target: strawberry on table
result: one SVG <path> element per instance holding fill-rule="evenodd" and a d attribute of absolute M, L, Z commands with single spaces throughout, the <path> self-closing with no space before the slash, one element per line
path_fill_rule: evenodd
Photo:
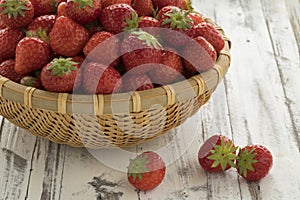
<path fill-rule="evenodd" d="M 147 151 L 139 155 L 134 159 L 130 160 L 130 163 L 128 167 L 128 171 L 127 174 L 129 183 L 135 187 L 136 188 L 143 191 L 151 190 L 155 188 L 161 183 L 165 176 L 166 168 L 165 164 L 161 157 L 156 153 L 151 151 Z"/>
<path fill-rule="evenodd" d="M 32 4 L 29 0 L 1 0 L 0 3 L 0 21 L 2 21 L 7 27 L 12 28 L 18 28 L 23 27 L 29 24 L 32 20 L 34 16 L 34 8 Z"/>
<path fill-rule="evenodd" d="M 169 46 L 174 47 L 179 47 L 185 44 L 192 38 L 195 36 L 194 23 L 190 17 L 188 16 L 189 12 L 185 12 L 177 7 L 172 6 L 168 6 L 161 9 L 158 14 L 160 22 L 161 22 L 161 27 L 173 30 L 174 31 L 170 31 L 166 32 L 162 35 L 165 41 Z"/>
<path fill-rule="evenodd" d="M 94 62 L 90 62 L 86 65 L 85 65 L 83 70 L 84 72 L 84 78 L 83 83 L 86 93 L 91 94 L 108 94 L 115 93 L 120 91 L 122 86 L 122 81 L 120 73 L 115 69 L 113 67 L 109 66 L 99 63 Z"/>
<path fill-rule="evenodd" d="M 100 21 L 106 31 L 116 34 L 121 33 L 124 29 L 124 28 L 128 26 L 126 19 L 131 19 L 138 16 L 136 12 L 130 5 L 126 4 L 114 4 L 112 5 L 107 7 L 103 9 L 101 14 Z"/>
<path fill-rule="evenodd" d="M 131 5 L 131 1 L 133 0 L 102 0 L 102 7 L 104 8 L 114 4 L 126 4 Z"/>
<path fill-rule="evenodd" d="M 39 70 L 40 69 L 46 64 L 50 61 L 50 48 L 48 44 L 44 41 L 38 38 L 34 37 L 24 37 L 18 44 L 16 50 L 16 58 L 15 71 L 20 74 L 25 75 L 35 70 Z"/>
<path fill-rule="evenodd" d="M 14 59 L 10 59 L 5 61 L 1 63 L 0 64 L 0 75 L 1 75 L 17 83 L 20 83 L 21 80 L 24 76 L 17 73 L 16 74 L 15 67 L 15 61 Z"/>
<path fill-rule="evenodd" d="M 153 16 L 154 12 L 154 8 L 153 5 L 152 0 L 133 0 L 132 7 L 135 9 L 139 16 Z"/>
<path fill-rule="evenodd" d="M 236 150 L 239 148 L 235 146 L 231 140 L 225 136 L 219 135 L 214 135 L 207 139 L 204 143 L 200 148 L 198 154 L 198 159 L 200 164 L 206 172 L 219 172 L 227 170 L 232 167 L 235 167 L 235 160 L 237 159 Z"/>
<path fill-rule="evenodd" d="M 105 31 L 101 31 L 94 34 L 89 40 L 85 46 L 83 50 L 84 53 L 86 57 L 90 60 L 94 62 L 100 62 L 103 64 L 110 65 L 113 63 L 114 66 L 118 65 L 118 63 L 113 61 L 119 58 L 120 54 L 119 51 L 120 43 L 118 39 L 119 38 L 114 37 L 114 35 L 110 33 Z"/>
<path fill-rule="evenodd" d="M 248 181 L 258 181 L 266 176 L 269 172 L 273 164 L 273 158 L 271 152 L 265 147 L 261 145 L 249 145 L 244 147 L 240 150 L 238 155 L 239 157 L 237 160 L 236 166 L 238 173 Z"/>
<path fill-rule="evenodd" d="M 190 41 L 183 49 L 182 52 L 183 62 L 186 69 L 193 73 L 206 71 L 212 68 L 216 62 L 217 56 L 217 54 L 215 50 L 211 44 L 205 39 L 203 37 L 199 36 Z"/>
<path fill-rule="evenodd" d="M 50 33 L 50 45 L 52 50 L 57 53 L 64 56 L 75 56 L 81 53 L 83 49 L 89 38 L 89 34 L 87 30 L 82 26 L 71 19 L 67 17 L 63 16 L 61 16 L 57 18 L 52 30 Z"/>
<path fill-rule="evenodd" d="M 174 49 L 165 49 L 164 52 L 163 57 L 161 63 L 156 65 L 152 70 L 148 72 L 148 74 L 151 80 L 156 84 L 165 85 L 169 84 L 173 82 L 181 75 L 183 71 L 183 67 L 182 62 L 180 57 Z"/>
<path fill-rule="evenodd" d="M 194 27 L 194 28 L 196 31 L 196 37 L 199 36 L 201 36 L 207 40 L 215 49 L 218 54 L 223 48 L 225 44 L 224 40 L 222 36 L 211 24 L 204 22 L 202 22 Z"/>
<path fill-rule="evenodd" d="M 140 74 L 146 73 L 154 67 L 158 63 L 160 63 L 163 55 L 162 46 L 154 36 L 144 31 L 140 30 L 141 31 L 134 31 L 126 37 L 123 41 L 121 45 L 121 51 L 122 55 L 123 63 L 127 71 L 131 71 L 131 73 Z"/>
<path fill-rule="evenodd" d="M 82 77 L 80 67 L 78 63 L 73 61 L 72 62 L 72 58 L 58 58 L 60 59 L 55 58 L 48 64 L 44 66 L 41 72 L 41 79 L 43 87 L 48 91 L 55 92 L 71 92 L 76 89 L 81 85 Z"/>
<path fill-rule="evenodd" d="M 102 7 L 101 0 L 69 0 L 66 2 L 65 11 L 64 11 L 66 16 L 72 19 L 78 23 L 84 25 L 95 20 L 100 16 Z"/>
<path fill-rule="evenodd" d="M 16 47 L 19 41 L 24 37 L 24 33 L 16 29 L 5 28 L 5 29 L 0 30 L 0 62 L 1 62 L 8 59 L 14 58 L 15 56 Z"/>
<path fill-rule="evenodd" d="M 152 82 L 148 76 L 144 74 L 124 74 L 122 78 L 122 90 L 123 92 L 138 91 L 146 90 L 154 88 L 154 86 Z"/>

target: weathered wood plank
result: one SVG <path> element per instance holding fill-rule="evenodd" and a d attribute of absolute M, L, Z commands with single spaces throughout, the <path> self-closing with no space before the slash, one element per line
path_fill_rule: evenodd
<path fill-rule="evenodd" d="M 281 77 L 278 67 L 285 68 L 277 64 L 272 43 L 273 38 L 270 34 L 267 24 L 268 20 L 272 19 L 276 26 L 280 31 L 275 33 L 277 37 L 290 38 L 285 40 L 291 46 L 280 45 L 287 50 L 295 48 L 296 43 L 292 44 L 294 40 L 289 41 L 293 36 L 291 31 L 282 32 L 283 29 L 292 30 L 286 18 L 286 10 L 282 9 L 273 10 L 270 14 L 270 18 L 265 18 L 265 13 L 266 7 L 259 2 L 252 0 L 247 1 L 226 1 L 216 5 L 216 12 L 217 20 L 224 28 L 233 41 L 233 49 L 232 70 L 229 71 L 225 80 L 231 125 L 234 139 L 236 143 L 243 146 L 247 144 L 254 143 L 264 144 L 273 152 L 274 158 L 274 164 L 271 174 L 257 184 L 248 184 L 240 178 L 242 198 L 247 197 L 250 190 L 253 199 L 297 199 L 299 196 L 300 175 L 296 169 L 300 164 L 295 162 L 290 170 L 292 160 L 299 157 L 298 145 L 295 139 L 295 135 L 290 113 L 287 105 Z M 288 72 L 287 76 L 293 80 L 299 76 L 295 59 L 293 52 L 285 55 L 292 69 L 294 74 Z M 283 1 L 276 0 L 267 2 L 268 7 L 284 8 Z M 289 185 L 288 188 L 283 185 Z"/>

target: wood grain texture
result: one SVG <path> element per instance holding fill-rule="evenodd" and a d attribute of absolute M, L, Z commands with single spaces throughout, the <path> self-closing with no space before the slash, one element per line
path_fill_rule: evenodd
<path fill-rule="evenodd" d="M 194 1 L 194 7 L 217 22 L 224 30 L 233 43 L 231 68 L 225 78 L 220 84 L 209 102 L 197 113 L 184 124 L 165 135 L 147 143 L 131 148 L 126 148 L 121 152 L 130 152 L 125 156 L 120 153 L 106 154 L 104 150 L 100 152 L 92 152 L 82 148 L 73 148 L 63 145 L 58 145 L 29 134 L 0 117 L 0 200 L 112 200 L 191 200 L 246 199 L 297 200 L 300 196 L 300 141 L 300 102 L 299 19 L 300 13 L 299 0 L 232 0 L 228 1 L 208 0 Z M 270 149 L 274 157 L 274 164 L 270 174 L 258 183 L 248 183 L 232 169 L 224 173 L 210 174 L 205 172 L 198 164 L 197 155 L 198 149 L 205 139 L 216 133 L 221 133 L 233 139 L 236 144 L 243 146 L 249 144 L 263 144 Z M 126 180 L 126 166 L 128 162 L 127 156 L 134 156 L 146 150 L 154 150 L 160 153 L 167 163 L 167 172 L 162 184 L 151 192 L 137 192 Z M 95 157 L 104 154 L 108 155 L 104 158 L 110 160 L 115 166 L 108 165 Z"/>

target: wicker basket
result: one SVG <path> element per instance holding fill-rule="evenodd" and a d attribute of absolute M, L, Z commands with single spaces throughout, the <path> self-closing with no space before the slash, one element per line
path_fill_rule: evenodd
<path fill-rule="evenodd" d="M 53 93 L 23 86 L 0 76 L 0 114 L 14 124 L 27 130 L 33 134 L 46 138 L 56 143 L 67 144 L 76 147 L 87 147 L 92 148 L 115 147 L 113 146 L 123 147 L 135 145 L 159 136 L 167 132 L 171 129 L 181 124 L 188 118 L 197 112 L 201 106 L 207 102 L 218 84 L 226 73 L 230 63 L 230 40 L 224 35 L 224 31 L 208 18 L 205 18 L 207 22 L 213 24 L 223 36 L 225 40 L 225 47 L 221 52 L 214 68 L 184 81 L 169 85 L 149 90 L 130 93 L 124 93 L 109 95 L 76 95 L 61 93 Z"/>

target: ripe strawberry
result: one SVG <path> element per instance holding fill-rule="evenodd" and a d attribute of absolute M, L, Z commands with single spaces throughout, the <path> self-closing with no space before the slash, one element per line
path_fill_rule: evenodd
<path fill-rule="evenodd" d="M 248 181 L 258 181 L 266 176 L 269 172 L 272 166 L 273 162 L 273 158 L 271 152 L 265 147 L 261 145 L 248 145 L 250 146 L 246 146 L 239 151 L 237 162 L 236 165 L 238 173 Z"/>
<path fill-rule="evenodd" d="M 113 63 L 119 56 L 120 56 L 119 49 L 120 44 L 118 38 L 114 37 L 114 35 L 108 32 L 102 31 L 103 32 L 98 32 L 93 35 L 89 40 L 85 46 L 83 50 L 84 53 L 90 61 L 96 62 L 100 62 L 103 64 L 109 65 L 114 64 L 114 66 L 113 67 L 119 64 L 117 63 Z"/>
<path fill-rule="evenodd" d="M 194 28 L 196 31 L 196 36 L 201 36 L 203 37 L 214 47 L 218 54 L 223 48 L 225 44 L 224 40 L 222 36 L 212 25 L 205 22 L 203 22 L 194 27 Z"/>
<path fill-rule="evenodd" d="M 186 69 L 193 73 L 200 72 L 208 70 L 213 67 L 216 62 L 217 56 L 217 54 L 215 50 L 212 45 L 203 38 L 203 37 L 200 36 L 189 42 L 184 48 L 182 52 L 183 62 Z"/>
<path fill-rule="evenodd" d="M 16 74 L 15 67 L 15 61 L 14 59 L 10 59 L 5 61 L 0 64 L 0 75 L 1 75 L 17 83 L 20 83 L 21 80 L 24 76 L 17 73 Z"/>
<path fill-rule="evenodd" d="M 55 13 L 57 7 L 59 2 L 55 0 L 30 0 L 34 8 L 34 17 L 38 17 L 44 15 L 50 15 Z"/>
<path fill-rule="evenodd" d="M 16 50 L 16 61 L 15 68 L 16 72 L 23 75 L 28 74 L 33 71 L 41 69 L 42 67 L 50 61 L 50 48 L 48 44 L 44 41 L 35 37 L 24 37 L 18 44 Z"/>
<path fill-rule="evenodd" d="M 75 56 L 81 53 L 83 49 L 89 38 L 89 34 L 87 30 L 85 28 L 68 17 L 61 16 L 57 18 L 52 30 L 50 33 L 50 45 L 53 51 L 61 55 L 66 56 Z"/>
<path fill-rule="evenodd" d="M 0 3 L 0 21 L 2 21 L 7 27 L 12 28 L 18 28 L 23 27 L 27 25 L 32 21 L 34 14 L 34 8 L 32 4 L 29 0 L 1 0 Z"/>
<path fill-rule="evenodd" d="M 153 82 L 157 84 L 166 85 L 171 83 L 176 80 L 178 76 L 180 76 L 183 71 L 183 67 L 182 62 L 180 56 L 179 57 L 174 49 L 167 49 L 169 50 L 164 50 L 164 54 L 162 60 L 160 64 L 155 66 L 152 70 L 148 72 L 148 74 L 150 78 Z"/>
<path fill-rule="evenodd" d="M 185 0 L 152 0 L 153 2 L 154 8 L 159 10 L 166 6 L 173 6 L 180 7 L 180 8 L 185 5 L 185 1 L 184 3 Z"/>
<path fill-rule="evenodd" d="M 204 20 L 203 16 L 198 13 L 192 12 L 193 13 L 189 13 L 188 15 L 193 21 L 195 26 L 203 22 L 204 22 Z"/>
<path fill-rule="evenodd" d="M 27 28 L 26 35 L 29 36 L 34 36 L 39 38 L 49 43 L 50 41 L 49 35 L 53 27 L 57 17 L 56 15 L 44 15 L 34 19 L 29 25 Z"/>
<path fill-rule="evenodd" d="M 14 58 L 15 54 L 16 47 L 19 41 L 24 37 L 24 33 L 16 29 L 5 28 L 5 29 L 0 30 L 0 62 L 12 58 Z"/>
<path fill-rule="evenodd" d="M 131 1 L 133 0 L 102 0 L 102 7 L 104 8 L 114 4 L 126 4 L 131 5 Z"/>
<path fill-rule="evenodd" d="M 135 187 L 140 190 L 146 191 L 147 190 L 151 190 L 158 186 L 162 181 L 164 179 L 166 168 L 165 164 L 161 157 L 156 153 L 151 151 L 148 151 L 141 154 L 134 159 L 130 160 L 130 164 L 129 165 L 127 174 L 129 183 Z"/>
<path fill-rule="evenodd" d="M 154 8 L 153 5 L 152 0 L 134 0 L 132 6 L 135 9 L 139 16 L 153 16 L 154 12 Z"/>
<path fill-rule="evenodd" d="M 20 84 L 27 86 L 33 87 L 39 89 L 44 89 L 44 88 L 41 81 L 40 77 L 26 76 L 22 78 L 20 82 Z"/>
<path fill-rule="evenodd" d="M 219 172 L 227 170 L 232 167 L 235 167 L 235 163 L 234 163 L 237 158 L 236 151 L 239 148 L 235 146 L 231 140 L 225 136 L 219 135 L 215 135 L 208 138 L 200 148 L 198 154 L 198 161 L 205 171 L 210 172 Z"/>
<path fill-rule="evenodd" d="M 68 0 L 66 4 L 65 11 L 66 16 L 72 19 L 78 23 L 84 25 L 95 20 L 100 16 L 102 7 L 101 0 Z"/>
<path fill-rule="evenodd" d="M 41 79 L 43 87 L 48 91 L 55 92 L 71 92 L 76 89 L 81 85 L 82 77 L 82 75 L 79 64 L 73 61 L 72 62 L 72 58 L 61 58 L 57 59 L 57 58 L 53 60 L 48 64 L 44 66 L 41 72 Z"/>
<path fill-rule="evenodd" d="M 190 17 L 188 16 L 190 12 L 184 12 L 178 8 L 176 7 L 171 6 L 167 6 L 160 10 L 158 14 L 161 25 L 164 28 L 171 29 L 172 31 L 165 32 L 162 35 L 166 43 L 172 47 L 179 47 L 185 44 L 192 38 L 195 36 L 194 23 Z"/>
<path fill-rule="evenodd" d="M 84 79 L 83 83 L 86 93 L 91 94 L 109 94 L 120 91 L 122 86 L 122 81 L 120 73 L 115 69 L 113 67 L 109 66 L 99 63 L 93 62 L 89 62 L 88 64 L 84 66 Z"/>
<path fill-rule="evenodd" d="M 154 86 L 152 82 L 147 75 L 143 74 L 138 75 L 134 74 L 125 74 L 122 78 L 122 90 L 123 92 L 138 91 L 146 90 L 154 88 Z"/>
<path fill-rule="evenodd" d="M 124 65 L 127 71 L 131 71 L 131 73 L 140 74 L 146 73 L 150 70 L 156 65 L 161 62 L 163 52 L 160 44 L 155 37 L 144 31 L 134 31 L 124 39 L 121 45 L 121 52 Z"/>
<path fill-rule="evenodd" d="M 142 17 L 138 23 L 138 28 L 140 28 L 144 31 L 145 31 L 154 36 L 158 36 L 159 31 L 156 29 L 160 27 L 160 22 L 156 19 L 152 17 L 147 16 L 143 16 L 145 17 Z"/>
<path fill-rule="evenodd" d="M 114 4 L 112 5 L 107 7 L 102 10 L 102 13 L 100 19 L 102 24 L 106 31 L 116 34 L 121 32 L 125 29 L 124 28 L 128 26 L 126 19 L 131 19 L 138 16 L 136 12 L 130 5 L 124 4 Z"/>

